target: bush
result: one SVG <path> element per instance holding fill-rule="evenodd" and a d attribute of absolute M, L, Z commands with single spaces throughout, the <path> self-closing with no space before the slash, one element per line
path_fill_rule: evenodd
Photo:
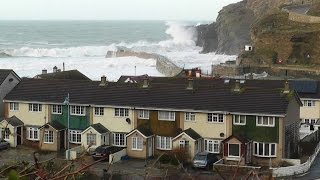
<path fill-rule="evenodd" d="M 171 163 L 169 164 L 175 165 L 179 165 L 179 162 L 184 164 L 188 162 L 190 160 L 190 156 L 187 150 L 185 149 L 180 149 L 179 148 L 172 150 L 173 151 L 167 153 L 163 155 L 162 156 L 159 160 L 161 163 L 166 164 Z"/>

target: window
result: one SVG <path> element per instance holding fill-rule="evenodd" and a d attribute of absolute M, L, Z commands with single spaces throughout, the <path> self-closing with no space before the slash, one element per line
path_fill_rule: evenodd
<path fill-rule="evenodd" d="M 96 134 L 87 134 L 87 145 L 96 145 Z"/>
<path fill-rule="evenodd" d="M 70 130 L 69 133 L 69 139 L 71 143 L 80 144 L 81 144 L 81 131 L 77 130 Z"/>
<path fill-rule="evenodd" d="M 158 119 L 161 120 L 171 121 L 175 121 L 175 112 L 171 111 L 158 111 Z"/>
<path fill-rule="evenodd" d="M 29 104 L 29 112 L 38 112 L 42 111 L 42 104 Z"/>
<path fill-rule="evenodd" d="M 179 148 L 182 149 L 188 149 L 189 147 L 189 141 L 184 140 L 180 140 L 179 143 Z"/>
<path fill-rule="evenodd" d="M 195 121 L 195 113 L 193 112 L 186 112 L 185 115 L 185 121 Z"/>
<path fill-rule="evenodd" d="M 128 117 L 129 115 L 129 109 L 123 108 L 115 108 L 115 117 Z"/>
<path fill-rule="evenodd" d="M 311 125 L 316 124 L 316 119 L 304 119 L 304 122 L 307 124 L 313 124 Z"/>
<path fill-rule="evenodd" d="M 143 148 L 143 139 L 140 137 L 132 137 L 132 150 L 142 150 Z"/>
<path fill-rule="evenodd" d="M 233 124 L 236 125 L 245 125 L 246 123 L 246 116 L 244 115 L 233 115 Z"/>
<path fill-rule="evenodd" d="M 62 106 L 60 105 L 52 105 L 52 114 L 62 114 Z"/>
<path fill-rule="evenodd" d="M 9 128 L 3 128 L 1 132 L 2 138 L 6 140 L 9 140 L 10 131 Z"/>
<path fill-rule="evenodd" d="M 149 119 L 149 110 L 139 110 L 138 113 L 138 118 L 141 119 Z"/>
<path fill-rule="evenodd" d="M 223 123 L 224 121 L 224 115 L 222 114 L 208 113 L 208 122 L 209 122 L 213 123 L 211 122 L 218 123 Z"/>
<path fill-rule="evenodd" d="M 53 131 L 45 130 L 44 135 L 44 143 L 53 143 L 54 141 L 53 134 L 55 133 Z"/>
<path fill-rule="evenodd" d="M 274 117 L 262 116 L 256 116 L 256 126 L 265 126 L 274 127 L 275 125 L 275 119 Z"/>
<path fill-rule="evenodd" d="M 303 106 L 306 107 L 314 107 L 315 105 L 315 100 L 303 100 Z"/>
<path fill-rule="evenodd" d="M 104 114 L 104 108 L 102 107 L 95 107 L 95 115 L 98 116 L 103 116 Z"/>
<path fill-rule="evenodd" d="M 125 143 L 125 134 L 121 133 L 113 133 L 113 145 L 118 146 L 123 146 L 127 145 Z"/>
<path fill-rule="evenodd" d="M 254 153 L 252 153 L 256 156 L 263 157 L 276 157 L 276 143 L 267 143 L 259 142 L 255 142 L 253 143 L 254 147 Z"/>
<path fill-rule="evenodd" d="M 240 144 L 228 144 L 228 148 L 229 154 L 228 152 L 228 157 L 240 157 Z"/>
<path fill-rule="evenodd" d="M 157 149 L 164 150 L 171 150 L 172 148 L 172 139 L 171 137 L 157 136 Z"/>
<path fill-rule="evenodd" d="M 85 114 L 85 107 L 83 106 L 71 106 L 71 115 L 79 115 L 84 116 Z"/>
<path fill-rule="evenodd" d="M 204 142 L 204 150 L 208 152 L 215 153 L 219 153 L 220 151 L 220 142 L 219 140 L 215 140 L 205 139 Z"/>
<path fill-rule="evenodd" d="M 39 135 L 38 137 L 39 132 L 38 128 L 34 127 L 28 127 L 27 130 L 27 139 L 30 140 L 39 140 Z"/>
<path fill-rule="evenodd" d="M 19 103 L 15 102 L 10 102 L 10 111 L 15 111 L 19 110 Z"/>

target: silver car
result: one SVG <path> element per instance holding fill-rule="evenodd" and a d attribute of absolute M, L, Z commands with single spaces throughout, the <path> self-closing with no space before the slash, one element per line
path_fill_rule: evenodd
<path fill-rule="evenodd" d="M 194 168 L 203 168 L 208 169 L 212 167 L 214 162 L 218 161 L 218 159 L 216 155 L 211 153 L 205 152 L 199 152 L 201 153 L 197 153 L 194 158 L 192 164 Z"/>
<path fill-rule="evenodd" d="M 10 144 L 6 141 L 2 139 L 1 141 L 0 139 L 0 150 L 7 149 L 10 147 Z"/>

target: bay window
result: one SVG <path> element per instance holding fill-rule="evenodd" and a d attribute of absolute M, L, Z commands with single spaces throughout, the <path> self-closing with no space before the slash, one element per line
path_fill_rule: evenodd
<path fill-rule="evenodd" d="M 276 157 L 276 143 L 272 143 L 258 142 L 254 142 L 253 144 L 254 148 L 253 148 L 254 150 L 253 155 L 261 157 Z"/>

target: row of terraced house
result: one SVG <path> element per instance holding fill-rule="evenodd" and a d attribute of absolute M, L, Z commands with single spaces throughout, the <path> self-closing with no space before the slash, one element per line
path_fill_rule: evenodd
<path fill-rule="evenodd" d="M 152 157 L 160 153 L 182 148 L 187 149 L 191 159 L 197 152 L 206 151 L 219 155 L 228 162 L 232 163 L 268 165 L 271 163 L 276 165 L 284 158 L 289 158 L 296 152 L 299 139 L 300 108 L 305 103 L 309 103 L 307 99 L 300 100 L 299 95 L 287 81 L 251 80 L 236 80 L 205 78 L 174 78 L 141 76 L 137 77 L 129 77 L 123 76 L 116 82 L 108 82 L 104 76 L 101 81 L 62 79 L 38 79 L 24 78 L 4 97 L 4 118 L 1 122 L 1 136 L 10 143 L 13 148 L 21 144 L 38 148 L 43 150 L 58 151 L 66 149 L 68 141 L 67 134 L 72 147 L 81 146 L 93 149 L 101 145 L 112 145 L 126 148 L 128 156 L 135 158 L 147 158 Z M 69 93 L 69 104 L 64 103 Z M 70 115 L 70 125 L 68 130 L 68 115 Z M 301 92 L 307 97 L 308 92 Z"/>

